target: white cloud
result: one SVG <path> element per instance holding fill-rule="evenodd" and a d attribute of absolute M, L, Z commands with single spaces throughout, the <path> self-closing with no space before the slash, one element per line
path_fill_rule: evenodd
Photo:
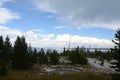
<path fill-rule="evenodd" d="M 72 37 L 68 34 L 65 34 L 61 35 L 57 35 L 56 37 L 56 41 L 65 41 L 65 42 L 69 41 L 69 38 Z"/>
<path fill-rule="evenodd" d="M 34 29 L 31 31 L 38 32 L 42 32 L 44 30 L 40 29 Z"/>
<path fill-rule="evenodd" d="M 120 4 L 119 6 L 120 0 L 34 0 L 34 2 L 38 9 L 42 10 L 46 12 L 50 12 L 51 13 L 60 15 L 62 18 L 63 19 L 67 21 L 68 23 L 77 28 L 86 27 L 99 27 L 111 29 L 115 29 L 120 28 Z"/>
<path fill-rule="evenodd" d="M 0 8 L 0 24 L 4 24 L 12 20 L 13 19 L 20 19 L 20 15 L 19 17 L 18 13 L 13 12 L 5 8 Z"/>
<path fill-rule="evenodd" d="M 7 2 L 15 2 L 15 0 L 0 0 L 0 24 L 4 24 L 14 19 L 20 19 L 20 17 L 18 13 L 16 12 L 14 12 L 4 7 L 4 4 Z"/>
<path fill-rule="evenodd" d="M 5 37 L 7 35 L 9 35 L 12 42 L 12 44 L 15 40 L 17 35 L 21 36 L 23 35 L 25 36 L 28 43 L 32 43 L 30 44 L 34 47 L 45 47 L 49 48 L 47 47 L 54 48 L 61 48 L 65 47 L 68 48 L 69 40 L 71 44 L 71 48 L 78 46 L 82 46 L 89 47 L 90 44 L 92 48 L 93 47 L 97 48 L 95 47 L 109 48 L 114 46 L 114 45 L 111 40 L 104 39 L 100 39 L 92 37 L 82 37 L 78 35 L 61 34 L 57 35 L 53 34 L 49 34 L 37 33 L 36 32 L 31 30 L 23 32 L 23 31 L 15 29 L 12 29 L 4 26 L 0 26 L 0 35 L 3 35 Z"/>
<path fill-rule="evenodd" d="M 57 26 L 53 28 L 57 29 L 62 29 L 66 27 L 63 26 Z"/>
<path fill-rule="evenodd" d="M 3 26 L 0 26 L 0 34 L 3 35 L 14 35 L 12 36 L 22 35 L 22 32 L 19 30 L 15 29 L 11 29 L 7 27 Z"/>

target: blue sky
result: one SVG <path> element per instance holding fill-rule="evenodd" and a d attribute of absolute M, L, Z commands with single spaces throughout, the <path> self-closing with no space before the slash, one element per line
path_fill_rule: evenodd
<path fill-rule="evenodd" d="M 120 18 L 116 16 L 120 16 L 120 14 L 115 14 L 120 12 L 118 10 L 120 6 L 117 4 L 120 0 L 113 1 L 105 0 L 107 1 L 101 0 L 102 1 L 96 0 L 92 0 L 90 3 L 89 0 L 59 0 L 61 1 L 55 0 L 0 0 L 0 16 L 3 18 L 0 18 L 0 35 L 4 36 L 9 35 L 11 39 L 12 42 L 14 42 L 17 35 L 24 35 L 26 38 L 27 42 L 32 44 L 32 46 L 37 47 L 68 47 L 68 42 L 71 37 L 71 47 L 82 46 L 88 47 L 89 44 L 93 47 L 113 47 L 113 45 L 111 41 L 114 37 L 115 32 L 119 27 Z M 117 5 L 117 7 L 113 7 L 113 5 Z"/>

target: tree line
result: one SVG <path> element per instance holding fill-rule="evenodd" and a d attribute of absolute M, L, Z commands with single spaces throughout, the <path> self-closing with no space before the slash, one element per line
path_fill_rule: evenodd
<path fill-rule="evenodd" d="M 15 69 L 22 69 L 22 70 L 30 68 L 32 68 L 30 67 L 37 63 L 42 64 L 58 64 L 59 60 L 58 61 L 59 57 L 59 53 L 58 55 L 57 51 L 53 50 L 54 51 L 50 50 L 47 50 L 46 55 L 43 48 L 41 48 L 41 49 L 38 53 L 36 49 L 33 50 L 31 46 L 28 46 L 27 42 L 26 41 L 24 36 L 20 37 L 21 36 L 18 36 L 14 43 L 14 45 L 13 47 L 8 36 L 4 39 L 6 40 L 4 41 L 2 36 L 0 36 L 0 74 L 7 74 L 7 71 L 9 67 L 11 67 Z M 49 61 L 48 59 L 49 56 Z"/>
<path fill-rule="evenodd" d="M 41 64 L 51 65 L 55 65 L 59 64 L 61 56 L 62 57 L 66 57 L 71 63 L 72 64 L 87 64 L 87 59 L 85 55 L 81 52 L 79 47 L 73 50 L 66 50 L 64 49 L 62 53 L 59 53 L 55 50 L 47 49 L 49 50 L 45 51 L 44 50 L 42 47 L 40 51 L 37 51 L 36 48 L 33 49 L 30 44 L 29 47 L 26 41 L 24 36 L 21 37 L 19 36 L 18 35 L 15 41 L 13 47 L 10 41 L 9 37 L 8 35 L 5 39 L 5 42 L 2 36 L 0 36 L 0 74 L 7 74 L 8 67 L 9 68 L 20 69 L 22 70 L 31 68 L 34 64 L 39 64 L 43 65 Z"/>
<path fill-rule="evenodd" d="M 62 58 L 64 59 L 63 64 L 65 60 L 70 64 L 79 64 L 86 65 L 88 62 L 87 57 L 99 58 L 102 62 L 106 59 L 109 60 L 114 59 L 117 61 L 111 64 L 113 64 L 112 68 L 113 68 L 118 72 L 120 72 L 120 29 L 118 29 L 115 34 L 115 39 L 111 41 L 116 45 L 115 48 L 111 49 L 110 51 L 104 52 L 95 50 L 94 52 L 90 52 L 89 50 L 85 50 L 84 47 L 81 47 L 81 49 L 78 45 L 78 47 L 71 50 L 64 48 L 62 53 L 59 53 L 55 50 L 48 49 L 46 52 L 42 47 L 40 51 L 37 51 L 34 47 L 34 49 L 30 46 L 32 45 L 28 45 L 24 36 L 21 37 L 19 36 L 18 35 L 15 41 L 13 46 L 10 41 L 9 36 L 6 36 L 5 41 L 2 36 L 1 34 L 0 39 L 0 74 L 7 74 L 8 70 L 8 68 L 20 69 L 21 70 L 27 69 L 31 68 L 34 64 L 37 64 L 56 65 L 60 63 L 60 59 Z"/>

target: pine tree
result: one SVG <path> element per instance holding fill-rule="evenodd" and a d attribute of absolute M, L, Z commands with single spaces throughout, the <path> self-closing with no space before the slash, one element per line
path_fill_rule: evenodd
<path fill-rule="evenodd" d="M 65 47 L 64 47 L 62 55 L 63 60 L 64 59 L 63 63 L 66 63 L 64 61 L 66 60 L 67 62 L 68 58 L 68 52 Z"/>
<path fill-rule="evenodd" d="M 115 46 L 114 51 L 114 56 L 115 54 L 114 59 L 117 61 L 111 64 L 113 64 L 112 68 L 113 68 L 119 73 L 120 73 L 120 29 L 118 29 L 115 34 L 115 39 L 111 41 L 117 46 Z M 112 76 L 113 80 L 120 80 L 120 74 L 114 74 Z"/>
<path fill-rule="evenodd" d="M 84 65 L 87 64 L 88 61 L 86 57 L 84 52 L 84 48 L 79 48 L 79 46 L 75 49 L 70 51 L 69 56 L 69 60 L 70 60 L 72 64 L 80 64 Z"/>
<path fill-rule="evenodd" d="M 4 43 L 3 38 L 4 37 L 0 36 L 0 74 L 5 74 L 3 75 L 7 74 L 8 69 L 7 69 L 9 65 L 10 59 L 11 48 L 11 44 L 8 36 L 5 38 L 5 42 Z"/>
<path fill-rule="evenodd" d="M 34 64 L 37 63 L 38 59 L 37 61 L 37 52 L 36 47 L 33 52 L 33 60 Z"/>
<path fill-rule="evenodd" d="M 111 41 L 115 44 L 116 44 L 114 51 L 115 57 L 115 58 L 117 61 L 118 62 L 114 62 L 114 66 L 115 64 L 114 69 L 118 72 L 120 72 L 120 29 L 118 29 L 115 34 L 115 39 Z"/>
<path fill-rule="evenodd" d="M 11 53 L 12 46 L 10 42 L 10 40 L 8 36 L 7 36 L 4 43 L 4 49 L 5 59 L 8 64 L 11 60 L 10 61 L 10 57 L 12 52 Z"/>
<path fill-rule="evenodd" d="M 33 52 L 31 47 L 31 43 L 28 48 L 28 53 L 29 57 L 30 65 L 34 65 L 33 56 Z"/>
<path fill-rule="evenodd" d="M 3 38 L 4 37 L 0 36 L 0 75 L 5 75 L 7 73 L 6 69 L 6 65 L 4 52 L 4 43 Z"/>
<path fill-rule="evenodd" d="M 12 63 L 13 68 L 20 69 L 26 69 L 30 67 L 30 63 L 29 59 L 28 50 L 27 44 L 24 37 L 23 36 L 21 37 L 18 36 L 14 44 L 14 52 L 13 56 Z"/>
<path fill-rule="evenodd" d="M 37 59 L 37 51 L 34 47 L 34 52 L 31 48 L 30 46 L 28 52 L 29 53 L 30 61 L 31 65 L 32 65 L 36 64 L 38 60 Z"/>
<path fill-rule="evenodd" d="M 50 54 L 50 64 L 55 65 L 59 64 L 59 55 L 56 50 L 52 50 L 54 51 Z"/>
<path fill-rule="evenodd" d="M 44 64 L 48 63 L 48 60 L 43 48 L 42 47 L 38 55 L 39 57 L 39 64 Z"/>
<path fill-rule="evenodd" d="M 3 44 L 4 46 L 3 38 L 4 37 L 0 36 L 0 60 L 3 60 L 3 53 L 4 47 Z"/>
<path fill-rule="evenodd" d="M 53 50 L 49 49 L 46 51 L 47 63 L 50 64 L 50 54 L 53 52 L 51 51 Z"/>

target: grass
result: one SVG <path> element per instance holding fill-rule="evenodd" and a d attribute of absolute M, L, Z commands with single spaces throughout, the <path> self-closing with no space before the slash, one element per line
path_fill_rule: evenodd
<path fill-rule="evenodd" d="M 9 71 L 8 75 L 4 76 L 0 76 L 0 80 L 111 80 L 110 77 L 111 79 L 110 75 L 106 74 L 95 73 L 85 72 L 78 73 L 72 74 L 57 75 L 38 75 L 39 71 L 39 70 L 37 67 L 32 69 L 26 70 L 22 70 L 24 71 L 18 70 L 12 70 L 14 69 L 9 70 Z"/>

